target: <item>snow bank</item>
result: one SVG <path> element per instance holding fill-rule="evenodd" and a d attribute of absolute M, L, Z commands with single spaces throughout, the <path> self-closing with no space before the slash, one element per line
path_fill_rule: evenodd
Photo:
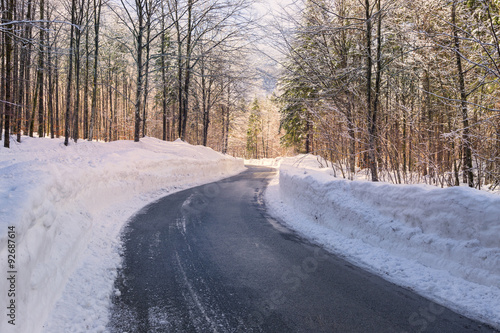
<path fill-rule="evenodd" d="M 0 266 L 6 275 L 8 226 L 15 227 L 16 235 L 15 287 L 16 323 L 15 328 L 4 320 L 0 321 L 0 332 L 40 332 L 45 322 L 45 332 L 103 331 L 107 320 L 107 309 L 117 266 L 120 262 L 118 237 L 121 228 L 132 214 L 146 204 L 174 191 L 212 181 L 243 171 L 243 160 L 222 155 L 208 148 L 192 146 L 182 142 L 166 142 L 146 137 L 139 143 L 121 141 L 109 143 L 81 142 L 65 147 L 62 140 L 23 138 L 24 142 L 9 149 L 0 148 Z M 5 312 L 10 299 L 6 297 L 10 282 L 5 278 L 0 278 L 0 307 Z"/>
<path fill-rule="evenodd" d="M 464 187 L 440 188 L 427 185 L 396 185 L 363 181 L 351 181 L 333 177 L 332 170 L 319 168 L 316 157 L 303 157 L 282 159 L 279 171 L 279 182 L 275 181 L 268 189 L 266 199 L 272 212 L 303 234 L 360 264 L 400 284 L 414 288 L 424 295 L 475 318 L 500 327 L 500 237 L 500 196 Z"/>

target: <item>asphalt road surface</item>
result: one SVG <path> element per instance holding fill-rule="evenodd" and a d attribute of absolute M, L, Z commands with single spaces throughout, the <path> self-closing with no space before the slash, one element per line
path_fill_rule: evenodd
<path fill-rule="evenodd" d="M 263 192 L 274 170 L 262 167 L 250 167 L 247 171 L 228 179 L 169 195 L 141 210 L 130 222 L 123 235 L 124 263 L 115 284 L 119 292 L 114 298 L 109 327 L 110 332 L 285 332 L 495 332 L 490 328 L 459 315 L 411 292 L 364 271 L 306 241 L 271 218 L 266 212 L 262 197 Z"/>

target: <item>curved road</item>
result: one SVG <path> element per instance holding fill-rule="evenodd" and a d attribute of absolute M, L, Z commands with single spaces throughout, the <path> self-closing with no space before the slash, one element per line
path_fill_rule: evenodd
<path fill-rule="evenodd" d="M 491 328 L 463 317 L 393 284 L 353 266 L 347 262 L 323 251 L 282 226 L 267 215 L 261 194 L 275 170 L 262 167 L 250 167 L 247 171 L 225 180 L 172 194 L 144 208 L 130 222 L 123 235 L 124 249 L 124 265 L 115 283 L 120 292 L 114 297 L 109 329 L 113 332 L 375 332 L 495 332 Z"/>

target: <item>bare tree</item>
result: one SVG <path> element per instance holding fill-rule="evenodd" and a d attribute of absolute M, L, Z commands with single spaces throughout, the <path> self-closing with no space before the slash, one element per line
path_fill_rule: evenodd
<path fill-rule="evenodd" d="M 91 111 L 90 126 L 88 140 L 92 141 L 94 136 L 95 122 L 96 122 L 97 94 L 98 69 L 99 47 L 99 35 L 101 16 L 102 4 L 102 0 L 93 0 L 94 6 L 94 54 L 93 75 L 92 94 Z"/>
<path fill-rule="evenodd" d="M 13 13 L 15 4 L 14 0 L 3 0 L 2 3 L 3 20 L 6 24 L 4 25 L 3 36 L 5 52 L 5 77 L 4 86 L 6 87 L 5 94 L 4 108 L 5 112 L 4 117 L 5 117 L 4 124 L 4 147 L 10 148 L 10 123 L 14 102 L 12 98 L 12 76 L 13 72 L 12 63 L 13 39 L 13 34 L 14 26 L 12 22 L 13 20 Z"/>
<path fill-rule="evenodd" d="M 71 5 L 71 17 L 70 40 L 69 54 L 68 67 L 68 73 L 66 89 L 66 106 L 65 117 L 65 139 L 64 143 L 67 147 L 69 143 L 70 131 L 70 126 L 71 120 L 70 116 L 71 110 L 71 93 L 72 85 L 73 63 L 74 33 L 76 22 L 76 0 L 72 0 Z"/>
<path fill-rule="evenodd" d="M 457 69 L 459 77 L 459 86 L 461 102 L 461 108 L 463 127 L 463 148 L 465 173 L 464 173 L 466 181 L 470 187 L 474 187 L 474 182 L 472 168 L 472 155 L 470 143 L 469 130 L 468 110 L 467 103 L 467 95 L 465 86 L 464 73 L 462 66 L 462 63 L 460 47 L 460 38 L 458 34 L 456 11 L 457 1 L 453 0 L 451 8 L 451 16 L 453 27 L 453 39 L 454 43 Z"/>

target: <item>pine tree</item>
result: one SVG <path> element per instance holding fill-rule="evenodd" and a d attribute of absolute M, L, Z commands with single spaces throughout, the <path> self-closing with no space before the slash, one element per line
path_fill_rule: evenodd
<path fill-rule="evenodd" d="M 259 136 L 262 131 L 262 118 L 259 103 L 257 98 L 255 98 L 252 104 L 251 111 L 248 119 L 247 138 L 246 148 L 247 150 L 247 156 L 251 158 L 259 158 L 258 141 Z"/>

